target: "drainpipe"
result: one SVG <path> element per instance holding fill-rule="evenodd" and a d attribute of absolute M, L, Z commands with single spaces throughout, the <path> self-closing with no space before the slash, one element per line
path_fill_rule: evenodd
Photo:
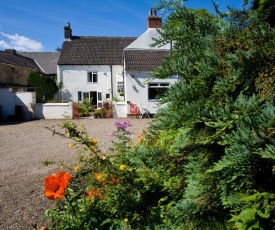
<path fill-rule="evenodd" d="M 110 65 L 111 77 L 111 98 L 113 98 L 113 74 L 112 65 Z"/>

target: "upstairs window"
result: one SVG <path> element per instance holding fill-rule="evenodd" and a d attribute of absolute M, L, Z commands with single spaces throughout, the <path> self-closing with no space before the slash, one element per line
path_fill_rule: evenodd
<path fill-rule="evenodd" d="M 118 81 L 117 84 L 117 91 L 118 93 L 122 93 L 124 90 L 124 86 L 123 81 Z"/>
<path fill-rule="evenodd" d="M 98 83 L 98 72 L 88 72 L 88 83 Z"/>
<path fill-rule="evenodd" d="M 148 86 L 148 100 L 156 100 L 160 98 L 166 91 L 170 86 L 170 84 L 168 83 L 150 83 Z"/>

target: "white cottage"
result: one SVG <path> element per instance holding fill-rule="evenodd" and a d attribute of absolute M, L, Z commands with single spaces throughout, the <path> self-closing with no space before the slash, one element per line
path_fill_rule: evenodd
<path fill-rule="evenodd" d="M 80 102 L 86 99 L 92 99 L 93 104 L 100 107 L 105 101 L 109 101 L 114 97 L 122 97 L 119 99 L 124 100 L 124 96 L 120 96 L 120 95 L 124 88 L 123 75 L 123 49 L 135 40 L 135 38 L 125 37 L 106 37 L 84 36 L 72 36 L 72 31 L 69 22 L 64 28 L 65 38 L 58 63 L 57 70 L 58 81 L 61 87 L 59 95 L 59 99 L 69 101 Z"/>
<path fill-rule="evenodd" d="M 150 10 L 147 22 L 147 30 L 139 38 L 127 37 L 106 37 L 84 36 L 72 36 L 72 32 L 69 22 L 64 28 L 64 41 L 57 68 L 58 82 L 62 85 L 59 95 L 59 99 L 69 101 L 80 102 L 86 99 L 92 99 L 92 103 L 100 107 L 106 101 L 111 101 L 112 98 L 117 97 L 123 102 L 117 103 L 115 112 L 118 117 L 126 117 L 129 112 L 129 102 L 133 103 L 139 106 L 146 107 L 150 114 L 156 113 L 157 109 L 157 101 L 161 93 L 168 88 L 177 80 L 177 76 L 172 76 L 164 80 L 154 79 L 147 84 L 148 80 L 152 79 L 150 72 L 160 66 L 165 55 L 168 55 L 171 50 L 171 44 L 155 47 L 150 46 L 154 43 L 153 38 L 158 38 L 160 35 L 158 30 L 161 29 L 162 21 L 161 17 L 157 16 L 156 10 Z"/>
<path fill-rule="evenodd" d="M 152 47 L 154 42 L 153 38 L 160 38 L 159 30 L 161 29 L 162 22 L 162 18 L 157 16 L 156 10 L 149 10 L 148 27 L 144 33 L 128 46 L 124 49 L 125 71 L 125 92 L 126 101 L 136 104 L 145 108 L 152 114 L 156 113 L 157 109 L 157 101 L 162 92 L 168 88 L 177 80 L 177 76 L 172 76 L 166 79 L 152 79 L 150 72 L 160 66 L 165 55 L 168 55 L 171 50 L 171 43 L 162 46 Z"/>

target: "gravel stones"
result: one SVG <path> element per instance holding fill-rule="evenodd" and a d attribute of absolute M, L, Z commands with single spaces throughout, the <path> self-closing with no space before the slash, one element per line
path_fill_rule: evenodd
<path fill-rule="evenodd" d="M 52 135 L 51 131 L 44 127 L 57 127 L 62 124 L 63 120 L 36 120 L 22 123 L 4 122 L 0 122 L 0 229 L 34 229 L 42 223 L 41 218 L 51 202 L 45 198 L 44 193 L 43 181 L 46 176 L 59 170 L 58 166 L 54 165 L 47 166 L 43 165 L 43 161 L 48 160 L 63 161 L 67 164 L 74 163 L 77 154 L 75 150 L 69 148 L 69 144 L 73 141 L 57 135 Z M 77 124 L 83 124 L 90 136 L 98 140 L 99 147 L 105 153 L 111 146 L 111 138 L 108 134 L 116 129 L 113 124 L 116 119 L 81 119 L 79 120 L 72 120 Z M 148 127 L 152 119 L 128 119 L 133 125 L 128 129 L 134 133 L 131 136 L 133 142 L 137 141 L 137 137 L 142 131 Z M 124 119 L 117 119 L 120 121 L 126 120 Z"/>

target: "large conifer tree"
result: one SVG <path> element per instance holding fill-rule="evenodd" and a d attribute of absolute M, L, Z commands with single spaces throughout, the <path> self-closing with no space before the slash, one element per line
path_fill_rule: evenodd
<path fill-rule="evenodd" d="M 174 10 L 168 18 L 161 33 L 162 37 L 156 44 L 164 43 L 173 41 L 174 46 L 171 54 L 153 76 L 160 78 L 166 78 L 174 74 L 180 75 L 183 80 L 176 83 L 159 102 L 167 106 L 159 110 L 156 116 L 156 122 L 151 126 L 147 135 L 151 148 L 153 142 L 156 148 L 162 148 L 172 156 L 182 159 L 177 166 L 181 170 L 185 186 L 181 197 L 169 212 L 169 223 L 165 224 L 184 229 L 274 229 L 275 222 L 275 111 L 273 99 L 274 95 L 275 33 L 269 12 L 274 9 L 274 1 L 260 1 L 257 8 L 255 0 L 253 8 L 240 10 L 230 9 L 229 13 L 219 13 L 216 17 L 203 10 L 196 10 L 188 9 L 181 5 L 173 4 Z"/>

